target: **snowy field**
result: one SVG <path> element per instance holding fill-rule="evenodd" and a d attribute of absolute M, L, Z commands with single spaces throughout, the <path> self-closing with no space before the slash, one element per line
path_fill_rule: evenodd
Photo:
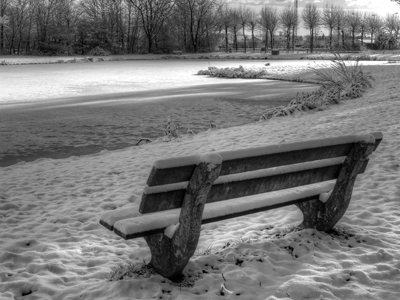
<path fill-rule="evenodd" d="M 376 78 L 373 88 L 360 98 L 321 112 L 309 113 L 236 127 L 207 131 L 169 143 L 158 142 L 114 151 L 103 151 L 97 154 L 58 160 L 46 159 L 0 168 L 0 299 L 61 299 L 270 299 L 375 299 L 400 300 L 400 141 L 398 135 L 400 128 L 400 88 L 398 84 L 400 65 L 366 66 Z M 143 239 L 125 241 L 98 224 L 101 213 L 117 208 L 138 206 L 151 165 L 156 159 L 311 139 L 369 132 L 383 132 L 383 140 L 376 152 L 371 155 L 367 171 L 357 178 L 349 208 L 331 234 L 309 230 L 292 230 L 302 219 L 300 211 L 293 206 L 203 226 L 198 249 L 200 254 L 211 248 L 209 255 L 197 255 L 190 262 L 184 272 L 188 279 L 186 285 L 176 285 L 158 275 L 145 273 L 117 281 L 109 281 L 109 272 L 132 261 L 149 261 L 150 253 Z M 223 282 L 232 293 L 221 297 L 220 288 Z"/>

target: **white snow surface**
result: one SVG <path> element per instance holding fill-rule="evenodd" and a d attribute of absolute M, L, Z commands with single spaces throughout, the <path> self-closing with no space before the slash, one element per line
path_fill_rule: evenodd
<path fill-rule="evenodd" d="M 178 228 L 179 227 L 179 223 L 175 224 L 173 224 L 169 226 L 165 229 L 164 234 L 168 237 L 172 239 L 173 236 L 175 232 Z"/>
<path fill-rule="evenodd" d="M 331 195 L 333 190 L 330 190 L 332 191 L 322 193 L 320 194 L 319 199 L 321 202 L 326 203 Z"/>
<path fill-rule="evenodd" d="M 302 114 L 244 126 L 209 131 L 168 143 L 153 143 L 121 150 L 59 160 L 41 159 L 0 169 L 0 299 L 55 300 L 88 299 L 260 299 L 264 300 L 291 299 L 374 299 L 400 300 L 400 140 L 398 134 L 400 130 L 400 86 L 398 82 L 400 66 L 396 65 L 366 66 L 375 78 L 374 87 L 361 98 L 319 112 Z M 150 261 L 150 252 L 143 238 L 125 241 L 99 224 L 99 215 L 117 208 L 132 209 L 137 207 L 151 167 L 156 159 L 258 147 L 266 145 L 354 134 L 366 134 L 381 130 L 384 138 L 377 150 L 372 154 L 366 172 L 357 177 L 349 207 L 332 234 L 311 230 L 292 230 L 303 218 L 295 205 L 202 226 L 197 255 L 192 258 L 183 272 L 190 284 L 178 286 L 158 275 L 151 274 L 126 276 L 121 280 L 111 281 L 107 279 L 110 271 L 134 260 Z M 220 293 L 222 283 L 233 294 L 222 297 Z"/>
<path fill-rule="evenodd" d="M 222 157 L 217 153 L 207 153 L 203 155 L 202 155 L 200 159 L 201 161 L 202 162 L 216 165 L 217 164 L 221 164 L 222 162 Z"/>

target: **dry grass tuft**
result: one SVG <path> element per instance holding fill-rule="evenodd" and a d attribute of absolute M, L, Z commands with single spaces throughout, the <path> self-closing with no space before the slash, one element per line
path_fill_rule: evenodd
<path fill-rule="evenodd" d="M 339 53 L 334 53 L 334 58 L 330 64 L 319 65 L 317 68 L 313 68 L 321 86 L 318 90 L 308 93 L 297 94 L 296 99 L 292 100 L 287 106 L 281 106 L 265 110 L 260 117 L 260 121 L 283 116 L 291 116 L 298 112 L 317 110 L 322 110 L 331 105 L 339 104 L 343 101 L 361 97 L 366 90 L 372 86 L 373 78 L 371 74 L 365 72 L 358 61 L 352 62 L 345 62 Z"/>

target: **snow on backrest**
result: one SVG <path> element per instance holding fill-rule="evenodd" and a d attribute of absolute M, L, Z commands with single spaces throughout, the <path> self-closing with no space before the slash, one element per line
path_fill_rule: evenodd
<path fill-rule="evenodd" d="M 221 176 L 286 165 L 342 156 L 346 156 L 355 142 L 360 141 L 364 141 L 374 143 L 374 135 L 352 135 L 339 137 L 280 144 L 235 150 L 218 152 L 223 161 L 222 163 Z M 197 164 L 201 161 L 201 155 L 190 155 L 192 156 L 170 158 L 155 161 L 147 182 L 148 186 L 154 186 L 168 184 L 185 181 L 189 181 Z M 379 137 L 379 133 L 374 133 L 375 136 Z"/>
<path fill-rule="evenodd" d="M 336 145 L 346 144 L 350 143 L 354 143 L 358 141 L 363 141 L 371 143 L 375 142 L 374 136 L 368 134 L 366 135 L 352 135 L 332 138 L 328 138 L 316 140 L 296 142 L 292 143 L 285 143 L 254 148 L 243 149 L 231 151 L 224 151 L 219 153 L 222 157 L 223 161 L 237 159 L 245 157 L 251 157 L 271 154 L 289 152 L 306 149 L 314 148 L 318 148 Z"/>

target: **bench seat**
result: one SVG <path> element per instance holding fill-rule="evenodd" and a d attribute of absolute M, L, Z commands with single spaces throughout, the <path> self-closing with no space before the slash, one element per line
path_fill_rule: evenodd
<path fill-rule="evenodd" d="M 326 193 L 332 190 L 335 184 L 336 180 L 331 180 L 325 182 L 287 189 L 279 191 L 239 198 L 227 201 L 214 202 L 206 205 L 204 209 L 202 220 L 202 224 L 205 224 L 255 213 L 310 200 L 317 199 L 320 194 Z M 173 209 L 155 213 L 141 214 L 136 207 L 129 209 L 122 209 L 104 213 L 101 217 L 101 223 L 109 229 L 113 231 L 124 239 L 131 239 L 145 236 L 157 233 L 163 233 L 166 227 L 178 223 L 180 213 L 180 209 Z"/>

